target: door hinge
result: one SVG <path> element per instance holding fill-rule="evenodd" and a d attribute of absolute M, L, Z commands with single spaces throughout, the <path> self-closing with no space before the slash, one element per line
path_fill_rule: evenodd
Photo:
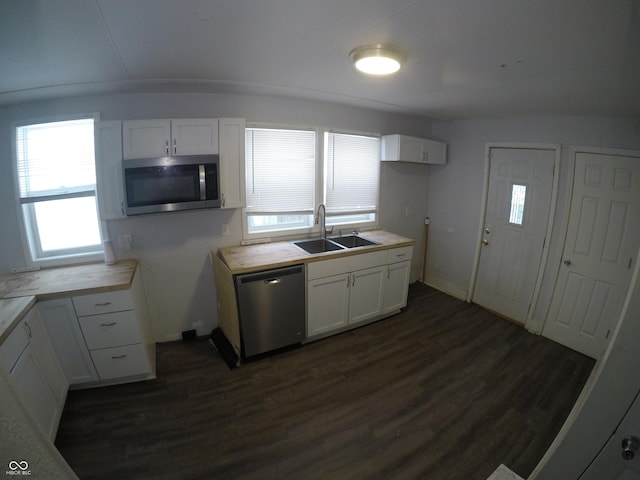
<path fill-rule="evenodd" d="M 606 334 L 605 337 L 605 339 L 608 339 L 610 334 L 610 329 L 609 329 Z"/>
<path fill-rule="evenodd" d="M 628 269 L 631 269 L 633 258 L 630 258 L 628 262 Z"/>

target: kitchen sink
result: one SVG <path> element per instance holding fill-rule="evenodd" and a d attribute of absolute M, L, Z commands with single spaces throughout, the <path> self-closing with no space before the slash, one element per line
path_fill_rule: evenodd
<path fill-rule="evenodd" d="M 336 237 L 331 237 L 330 240 L 343 246 L 347 248 L 361 247 L 362 246 L 378 245 L 378 243 L 364 238 L 357 235 L 348 235 Z"/>
<path fill-rule="evenodd" d="M 346 247 L 326 239 L 319 238 L 317 239 L 313 239 L 291 242 L 296 246 L 302 249 L 308 253 L 312 254 L 345 249 Z"/>

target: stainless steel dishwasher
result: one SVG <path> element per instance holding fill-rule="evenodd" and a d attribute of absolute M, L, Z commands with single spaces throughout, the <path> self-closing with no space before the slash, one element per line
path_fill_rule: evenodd
<path fill-rule="evenodd" d="M 235 277 L 236 289 L 238 297 L 242 343 L 243 356 L 248 357 L 298 343 L 303 340 L 305 329 L 305 277 L 303 264 L 279 269 L 239 275 Z"/>

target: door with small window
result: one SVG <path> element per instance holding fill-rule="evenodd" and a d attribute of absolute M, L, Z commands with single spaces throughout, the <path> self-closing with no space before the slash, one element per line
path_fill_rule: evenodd
<path fill-rule="evenodd" d="M 486 192 L 486 206 L 483 221 L 479 259 L 472 301 L 505 317 L 524 324 L 532 301 L 542 262 L 545 239 L 549 223 L 556 156 L 556 148 L 506 148 L 492 147 L 489 152 L 488 169 L 488 186 Z"/>

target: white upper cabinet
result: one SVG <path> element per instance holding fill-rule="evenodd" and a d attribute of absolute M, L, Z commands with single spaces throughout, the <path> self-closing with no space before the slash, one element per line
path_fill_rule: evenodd
<path fill-rule="evenodd" d="M 123 198 L 122 155 L 122 121 L 105 121 L 96 123 L 95 132 L 95 144 L 97 193 L 99 214 L 102 220 L 125 218 Z"/>
<path fill-rule="evenodd" d="M 245 119 L 239 118 L 219 118 L 219 147 L 220 169 L 220 188 L 221 208 L 240 208 L 245 206 Z"/>
<path fill-rule="evenodd" d="M 124 121 L 122 135 L 123 159 L 146 158 L 174 155 L 218 154 L 218 119 L 200 118 L 198 119 L 178 119 L 174 120 L 164 119 Z"/>
<path fill-rule="evenodd" d="M 395 134 L 393 135 L 387 135 L 382 137 L 382 148 L 381 157 L 382 161 L 394 161 L 424 164 L 446 164 L 447 150 L 447 144 L 443 142 L 408 136 Z"/>

